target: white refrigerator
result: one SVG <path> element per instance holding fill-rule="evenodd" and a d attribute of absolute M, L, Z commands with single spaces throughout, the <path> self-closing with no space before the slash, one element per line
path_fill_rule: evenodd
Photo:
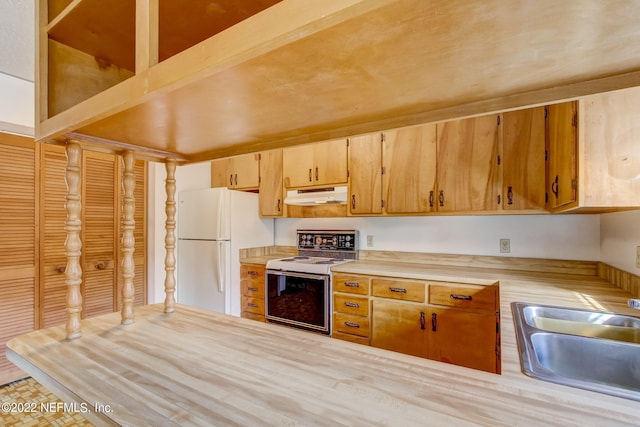
<path fill-rule="evenodd" d="M 178 303 L 238 316 L 240 315 L 240 276 L 239 249 L 244 248 L 274 245 L 274 219 L 259 218 L 258 194 L 212 187 L 212 189 L 184 191 L 178 193 L 177 210 L 177 228 L 178 234 L 177 257 L 177 282 L 176 293 Z"/>

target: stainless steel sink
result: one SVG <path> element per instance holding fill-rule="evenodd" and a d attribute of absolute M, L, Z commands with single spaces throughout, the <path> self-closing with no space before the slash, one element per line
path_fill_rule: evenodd
<path fill-rule="evenodd" d="M 640 318 L 619 314 L 547 306 L 527 305 L 522 308 L 525 321 L 530 326 L 547 331 L 591 337 L 597 337 L 636 343 L 640 343 Z"/>
<path fill-rule="evenodd" d="M 512 303 L 512 308 L 522 369 L 525 374 L 539 379 L 640 401 L 640 318 L 620 314 L 523 303 Z"/>

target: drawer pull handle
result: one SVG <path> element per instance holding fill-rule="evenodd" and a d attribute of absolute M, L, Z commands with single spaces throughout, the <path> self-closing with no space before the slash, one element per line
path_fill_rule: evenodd
<path fill-rule="evenodd" d="M 66 269 L 66 266 L 64 265 L 59 265 L 55 267 L 55 270 L 59 273 L 65 273 Z"/>
<path fill-rule="evenodd" d="M 357 303 L 351 302 L 344 302 L 344 305 L 348 307 L 357 308 L 358 308 L 361 306 Z"/>
<path fill-rule="evenodd" d="M 407 290 L 405 288 L 401 288 L 389 287 L 390 292 L 401 293 L 407 293 Z"/>
<path fill-rule="evenodd" d="M 358 328 L 361 326 L 358 323 L 346 321 L 344 323 L 347 327 Z"/>
<path fill-rule="evenodd" d="M 460 300 L 470 301 L 472 300 L 472 296 L 468 295 L 452 294 L 450 296 L 451 299 Z"/>
<path fill-rule="evenodd" d="M 258 288 L 254 287 L 249 287 L 247 288 L 249 291 L 256 292 L 258 291 Z"/>
<path fill-rule="evenodd" d="M 426 313 L 422 312 L 420 314 L 420 326 L 421 330 L 425 330 L 425 314 Z"/>
<path fill-rule="evenodd" d="M 437 329 L 437 315 L 436 313 L 432 313 L 431 326 L 431 330 L 435 332 Z"/>
<path fill-rule="evenodd" d="M 248 271 L 247 274 L 249 275 L 256 276 L 260 274 L 256 271 Z"/>
<path fill-rule="evenodd" d="M 344 282 L 344 285 L 348 287 L 352 287 L 356 288 L 360 287 L 360 284 L 357 282 Z"/>
<path fill-rule="evenodd" d="M 259 305 L 254 303 L 248 303 L 249 308 L 250 307 L 254 307 L 255 308 L 259 307 Z"/>

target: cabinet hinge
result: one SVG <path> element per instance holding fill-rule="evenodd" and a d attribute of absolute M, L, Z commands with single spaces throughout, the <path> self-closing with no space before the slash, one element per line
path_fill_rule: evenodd
<path fill-rule="evenodd" d="M 572 179 L 571 183 L 571 187 L 573 190 L 577 190 L 578 184 L 576 179 Z"/>
<path fill-rule="evenodd" d="M 262 160 L 261 157 L 261 153 L 258 153 L 258 159 L 259 161 Z"/>
<path fill-rule="evenodd" d="M 544 160 L 547 161 L 548 161 L 548 150 L 545 150 L 544 156 Z"/>
<path fill-rule="evenodd" d="M 547 119 L 548 117 L 548 107 L 545 106 L 544 109 L 544 118 Z"/>
<path fill-rule="evenodd" d="M 348 138 L 347 137 L 346 142 L 347 147 L 351 146 L 350 145 L 350 139 Z"/>
<path fill-rule="evenodd" d="M 381 168 L 381 174 L 384 175 L 385 173 L 385 168 L 383 165 Z"/>
<path fill-rule="evenodd" d="M 548 204 L 549 202 L 549 196 L 548 192 L 545 192 L 545 204 Z"/>
<path fill-rule="evenodd" d="M 498 166 L 501 165 L 501 157 L 499 154 L 497 157 L 497 164 Z"/>
<path fill-rule="evenodd" d="M 350 176 L 350 172 L 351 171 L 347 170 L 347 178 L 351 177 Z"/>
<path fill-rule="evenodd" d="M 379 134 L 381 135 L 381 142 L 384 142 L 386 139 L 386 137 L 384 133 Z"/>
<path fill-rule="evenodd" d="M 386 204 L 385 205 L 385 200 L 381 200 L 381 207 L 384 208 L 385 208 Z"/>
<path fill-rule="evenodd" d="M 497 196 L 497 204 L 500 205 L 501 203 L 501 196 L 499 193 Z"/>
<path fill-rule="evenodd" d="M 572 118 L 572 125 L 573 127 L 577 127 L 578 125 L 578 118 L 577 113 L 574 113 L 573 117 Z"/>
<path fill-rule="evenodd" d="M 258 182 L 260 185 L 261 181 L 261 176 L 259 176 L 258 178 Z"/>
<path fill-rule="evenodd" d="M 497 117 L 497 125 L 499 126 L 501 122 L 501 117 L 499 114 Z"/>

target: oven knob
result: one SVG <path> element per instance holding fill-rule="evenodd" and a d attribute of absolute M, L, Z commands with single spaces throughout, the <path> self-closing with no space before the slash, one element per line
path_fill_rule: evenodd
<path fill-rule="evenodd" d="M 350 242 L 346 242 L 345 245 L 346 247 L 350 247 L 351 245 L 351 243 Z"/>
<path fill-rule="evenodd" d="M 351 239 L 351 236 L 346 236 L 346 240 L 348 243 Z"/>
<path fill-rule="evenodd" d="M 337 239 L 335 236 L 332 240 L 333 245 L 336 245 L 337 243 Z"/>

